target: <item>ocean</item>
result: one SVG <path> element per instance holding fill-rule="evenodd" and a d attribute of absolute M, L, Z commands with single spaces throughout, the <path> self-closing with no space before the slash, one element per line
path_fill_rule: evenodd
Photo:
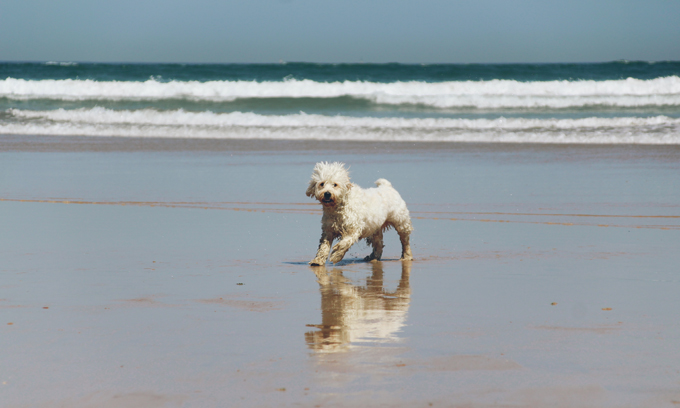
<path fill-rule="evenodd" d="M 58 62 L 32 63 L 0 63 L 0 135 L 60 135 L 170 138 L 313 140 L 539 143 L 550 144 L 680 144 L 680 62 L 620 62 L 568 64 L 325 64 L 301 63 L 257 64 L 113 64 Z"/>

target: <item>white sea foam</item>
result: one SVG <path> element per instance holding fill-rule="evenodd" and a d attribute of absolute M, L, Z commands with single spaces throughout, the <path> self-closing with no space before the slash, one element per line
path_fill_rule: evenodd
<path fill-rule="evenodd" d="M 75 62 L 61 62 L 53 61 L 49 61 L 44 64 L 46 65 L 67 66 L 76 66 L 79 64 Z"/>
<path fill-rule="evenodd" d="M 226 113 L 142 110 L 132 111 L 118 111 L 101 108 L 72 110 L 30 111 L 8 109 L 9 119 L 0 124 L 0 134 L 78 135 L 101 136 L 272 139 L 362 140 L 383 141 L 436 141 L 533 143 L 680 144 L 680 119 L 661 116 L 642 118 L 636 117 L 564 119 L 499 118 L 495 119 L 409 118 L 385 118 L 334 116 L 298 114 L 292 115 L 265 115 L 238 112 Z"/>
<path fill-rule="evenodd" d="M 442 108 L 470 107 L 475 108 L 563 108 L 602 105 L 620 107 L 661 106 L 680 106 L 680 76 L 671 76 L 647 80 L 634 79 L 599 81 L 562 81 L 520 82 L 512 80 L 470 81 L 429 83 L 423 82 L 407 82 L 379 83 L 355 81 L 333 82 L 327 83 L 308 80 L 290 80 L 278 82 L 235 81 L 183 82 L 179 81 L 161 82 L 152 79 L 142 82 L 75 80 L 29 80 L 9 78 L 0 81 L 0 97 L 18 100 L 43 99 L 66 100 L 151 100 L 174 99 L 200 101 L 231 101 L 242 98 L 318 98 L 351 97 L 389 105 L 413 104 Z"/>
<path fill-rule="evenodd" d="M 269 115 L 238 112 L 224 113 L 202 112 L 190 112 L 182 110 L 160 111 L 151 109 L 133 110 L 116 110 L 97 107 L 68 110 L 62 109 L 43 111 L 28 111 L 16 109 L 7 110 L 13 117 L 31 119 L 46 119 L 51 121 L 98 124 L 127 124 L 177 126 L 250 127 L 336 127 L 349 128 L 356 127 L 402 129 L 501 129 L 514 130 L 539 128 L 546 129 L 580 129 L 636 127 L 642 128 L 680 126 L 680 119 L 663 116 L 647 117 L 622 117 L 608 118 L 596 117 L 577 119 L 538 119 L 516 118 L 480 119 L 421 118 L 388 117 L 384 118 L 368 117 L 331 116 L 315 114 Z"/>

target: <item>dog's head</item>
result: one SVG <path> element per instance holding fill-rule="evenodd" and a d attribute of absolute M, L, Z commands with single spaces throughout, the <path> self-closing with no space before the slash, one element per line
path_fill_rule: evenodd
<path fill-rule="evenodd" d="M 326 162 L 321 162 L 316 164 L 308 187 L 306 192 L 306 196 L 313 197 L 326 207 L 332 207 L 343 200 L 346 193 L 351 189 L 352 185 L 349 178 L 349 173 L 342 163 L 336 162 L 332 163 Z"/>

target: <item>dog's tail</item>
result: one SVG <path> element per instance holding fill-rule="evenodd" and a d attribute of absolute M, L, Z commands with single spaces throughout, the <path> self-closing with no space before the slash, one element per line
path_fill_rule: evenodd
<path fill-rule="evenodd" d="M 379 187 L 384 185 L 385 186 L 391 187 L 392 186 L 390 182 L 387 180 L 383 178 L 379 178 L 375 183 L 377 187 L 378 186 Z"/>

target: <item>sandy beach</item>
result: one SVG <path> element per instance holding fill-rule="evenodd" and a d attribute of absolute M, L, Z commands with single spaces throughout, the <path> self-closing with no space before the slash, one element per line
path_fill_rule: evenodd
<path fill-rule="evenodd" d="M 33 136 L 4 136 L 0 140 L 0 399 L 3 407 L 342 407 L 680 407 L 680 251 L 680 150 L 679 146 L 501 144 L 227 140 Z M 324 160 L 348 163 L 354 182 L 369 188 L 377 178 L 388 178 L 409 205 L 415 229 L 411 239 L 415 262 L 401 262 L 397 235 L 388 231 L 383 262 L 366 263 L 360 260 L 371 251 L 362 242 L 354 246 L 340 264 L 314 268 L 307 265 L 316 251 L 320 230 L 321 207 L 303 195 L 315 162 Z"/>

